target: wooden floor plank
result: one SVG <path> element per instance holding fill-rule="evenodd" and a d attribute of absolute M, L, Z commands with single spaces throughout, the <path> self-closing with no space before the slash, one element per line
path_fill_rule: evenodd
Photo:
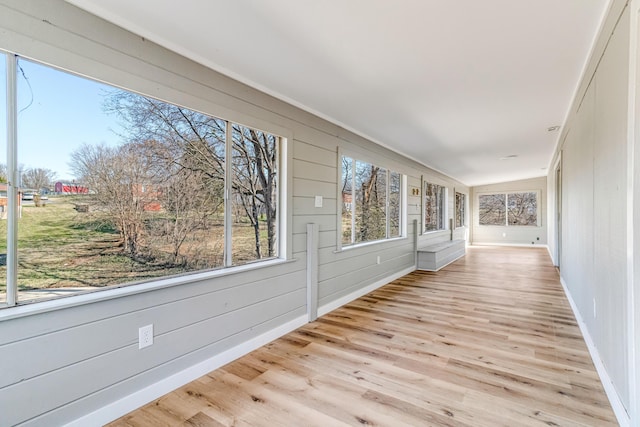
<path fill-rule="evenodd" d="M 113 422 L 111 426 L 314 426 L 376 425 L 381 426 L 421 425 L 434 426 L 613 426 L 617 423 L 561 286 L 557 272 L 551 264 L 546 250 L 534 248 L 470 247 L 466 256 L 438 272 L 413 272 L 153 402 Z"/>

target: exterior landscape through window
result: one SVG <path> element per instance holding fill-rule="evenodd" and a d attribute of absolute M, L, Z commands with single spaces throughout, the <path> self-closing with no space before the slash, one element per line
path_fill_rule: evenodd
<path fill-rule="evenodd" d="M 30 61 L 17 59 L 18 156 L 19 170 L 18 266 L 16 283 L 6 283 L 6 266 L 0 266 L 0 305 L 8 287 L 17 287 L 19 301 L 47 298 L 105 286 L 126 284 L 192 272 L 235 266 L 278 257 L 278 210 L 280 138 L 275 135 L 172 104 L 108 86 Z M 6 205 L 7 162 L 1 157 L 0 207 Z M 0 222 L 0 253 L 7 253 L 7 222 L 5 216 Z M 6 153 L 7 141 L 3 139 L 0 153 Z"/>

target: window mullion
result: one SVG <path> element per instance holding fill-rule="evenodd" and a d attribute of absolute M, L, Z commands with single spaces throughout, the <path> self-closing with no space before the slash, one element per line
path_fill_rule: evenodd
<path fill-rule="evenodd" d="M 390 213 L 390 187 L 391 173 L 388 168 L 386 171 L 386 186 L 385 209 L 386 231 L 386 238 L 390 238 L 391 231 L 391 227 L 390 220 L 391 220 Z"/>
<path fill-rule="evenodd" d="M 6 84 L 7 88 L 7 110 L 6 114 L 7 124 L 7 205 L 8 209 L 7 218 L 7 250 L 6 267 L 7 274 L 6 305 L 15 306 L 17 302 L 17 271 L 18 227 L 18 184 L 17 137 L 17 56 L 7 54 Z"/>
<path fill-rule="evenodd" d="M 509 225 L 509 193 L 505 193 L 505 221 L 507 228 Z"/>
<path fill-rule="evenodd" d="M 356 162 L 355 158 L 352 158 L 352 177 L 351 194 L 352 198 L 351 221 L 351 243 L 354 244 L 356 243 L 355 234 L 355 219 L 357 203 L 356 198 L 356 185 L 355 187 L 356 179 Z"/>
<path fill-rule="evenodd" d="M 227 121 L 225 132 L 225 164 L 224 195 L 224 267 L 232 266 L 233 262 L 232 255 L 232 217 L 233 189 L 233 131 L 231 122 Z"/>

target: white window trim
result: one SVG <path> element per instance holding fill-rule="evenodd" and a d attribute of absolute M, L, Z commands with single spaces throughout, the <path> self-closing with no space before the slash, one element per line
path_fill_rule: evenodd
<path fill-rule="evenodd" d="M 407 193 L 407 176 L 400 171 L 385 167 L 367 157 L 348 150 L 343 150 L 339 145 L 336 152 L 336 161 L 338 166 L 336 172 L 336 191 L 338 204 L 336 202 L 336 233 L 337 237 L 336 246 L 334 253 L 338 253 L 375 244 L 385 243 L 400 240 L 407 238 L 407 211 L 406 207 Z M 390 172 L 399 173 L 401 181 L 400 185 L 399 222 L 399 236 L 388 237 L 381 239 L 344 245 L 342 241 L 342 160 L 343 156 L 351 158 L 353 162 L 360 161 L 368 163 L 385 169 L 387 173 L 387 182 L 386 189 L 387 193 L 386 204 L 386 212 L 389 213 L 389 197 L 388 197 L 390 177 Z M 355 216 L 352 215 L 351 233 L 352 235 L 351 240 L 355 241 Z M 353 191 L 355 188 L 355 174 L 352 173 L 352 205 L 356 201 L 353 197 Z M 386 224 L 387 236 L 389 235 L 390 225 L 389 217 L 387 214 Z"/>
<path fill-rule="evenodd" d="M 288 168 L 292 163 L 292 151 L 288 144 L 294 138 L 291 130 L 247 116 L 209 102 L 204 102 L 205 108 L 188 106 L 190 102 L 174 101 L 161 98 L 156 95 L 149 95 L 121 85 L 85 75 L 31 58 L 24 59 L 71 74 L 78 77 L 96 81 L 186 108 L 226 121 L 228 129 L 234 124 L 262 131 L 278 137 L 277 178 L 277 244 L 278 256 L 255 261 L 242 265 L 227 265 L 225 254 L 225 266 L 211 270 L 197 270 L 176 276 L 165 276 L 143 281 L 135 281 L 82 291 L 69 296 L 39 300 L 30 300 L 21 305 L 18 299 L 17 262 L 18 253 L 17 218 L 18 220 L 17 189 L 14 183 L 18 182 L 17 99 L 17 60 L 22 55 L 1 49 L 0 54 L 6 57 L 7 115 L 7 176 L 15 179 L 8 181 L 7 263 L 6 302 L 0 304 L 0 320 L 110 299 L 124 295 L 129 295 L 244 272 L 287 262 L 295 261 L 292 255 L 292 227 L 293 221 L 291 208 L 293 198 L 292 191 L 286 191 L 292 188 L 293 177 Z M 203 105 L 203 99 L 194 97 L 185 93 L 181 93 L 182 97 L 193 100 L 195 105 Z M 225 218 L 225 230 L 227 236 L 231 234 Z M 227 112 L 230 118 L 221 118 L 226 114 L 219 114 L 215 111 Z M 225 185 L 225 212 L 228 194 Z M 167 87 L 167 92 L 171 93 L 175 92 Z"/>
<path fill-rule="evenodd" d="M 541 206 L 541 190 L 509 190 L 505 191 L 488 191 L 477 193 L 475 200 L 477 208 L 476 217 L 476 225 L 482 227 L 507 227 L 534 228 L 538 228 L 542 227 L 541 214 L 542 211 Z M 481 195 L 486 195 L 505 194 L 505 203 L 508 203 L 508 195 L 514 193 L 536 193 L 536 225 L 512 225 L 508 224 L 508 211 L 505 215 L 505 225 L 485 224 L 479 224 L 479 210 L 480 208 L 479 199 Z"/>

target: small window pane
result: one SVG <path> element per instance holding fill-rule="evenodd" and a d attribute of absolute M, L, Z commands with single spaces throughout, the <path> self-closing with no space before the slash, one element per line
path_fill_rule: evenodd
<path fill-rule="evenodd" d="M 523 192 L 521 193 L 508 193 L 508 221 L 509 225 L 532 226 L 537 226 L 537 192 Z"/>
<path fill-rule="evenodd" d="M 351 158 L 343 156 L 342 161 L 342 209 L 342 216 L 341 220 L 342 226 L 342 245 L 348 245 L 353 242 L 352 229 L 352 219 L 354 206 L 353 199 L 352 188 L 353 170 L 354 160 Z"/>
<path fill-rule="evenodd" d="M 401 186 L 402 182 L 400 173 L 390 172 L 389 195 L 389 237 L 399 237 L 401 234 L 400 220 L 401 210 Z"/>
<path fill-rule="evenodd" d="M 277 154 L 278 138 L 273 135 L 247 127 L 233 124 L 233 181 L 232 204 L 233 225 L 232 226 L 233 264 L 238 265 L 257 260 L 277 256 L 276 228 L 277 214 Z"/>
<path fill-rule="evenodd" d="M 446 190 L 444 186 L 442 186 L 425 182 L 424 191 L 425 204 L 424 209 L 424 228 L 425 232 L 441 230 L 445 230 L 445 196 Z"/>
<path fill-rule="evenodd" d="M 505 194 L 489 194 L 487 195 L 479 195 L 479 225 L 506 225 L 506 198 Z"/>
<path fill-rule="evenodd" d="M 461 193 L 456 192 L 455 206 L 456 212 L 456 228 L 465 226 L 466 201 L 466 195 Z"/>
<path fill-rule="evenodd" d="M 382 239 L 386 237 L 386 171 L 374 165 L 356 160 L 355 176 L 356 180 L 356 229 L 355 242 L 358 243 Z"/>

